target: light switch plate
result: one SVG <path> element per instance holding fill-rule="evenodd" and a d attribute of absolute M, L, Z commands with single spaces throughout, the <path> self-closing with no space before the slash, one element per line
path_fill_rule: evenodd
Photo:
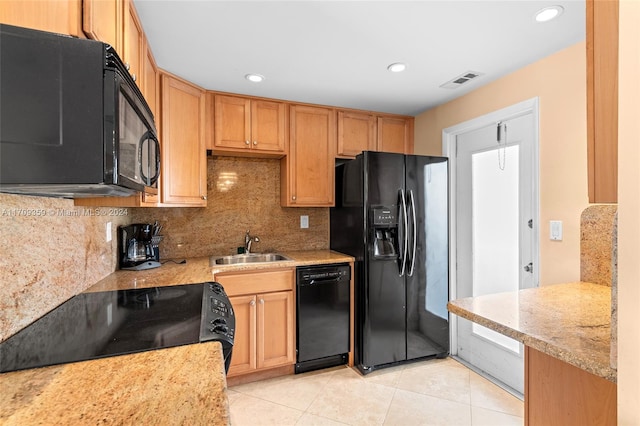
<path fill-rule="evenodd" d="M 112 224 L 111 222 L 107 222 L 106 225 L 106 242 L 111 242 L 112 238 Z"/>
<path fill-rule="evenodd" d="M 550 239 L 554 241 L 562 241 L 563 237 L 563 228 L 562 221 L 552 221 L 554 220 L 550 221 Z"/>
<path fill-rule="evenodd" d="M 307 215 L 301 215 L 300 218 L 300 227 L 301 229 L 305 229 L 309 228 L 309 216 Z"/>

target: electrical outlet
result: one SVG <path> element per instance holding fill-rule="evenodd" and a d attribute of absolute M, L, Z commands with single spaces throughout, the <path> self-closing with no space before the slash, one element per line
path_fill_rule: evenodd
<path fill-rule="evenodd" d="M 305 229 L 309 228 L 309 216 L 307 215 L 301 215 L 300 218 L 300 227 L 301 229 Z"/>
<path fill-rule="evenodd" d="M 111 222 L 107 222 L 106 225 L 106 242 L 111 242 L 112 238 L 112 224 Z"/>

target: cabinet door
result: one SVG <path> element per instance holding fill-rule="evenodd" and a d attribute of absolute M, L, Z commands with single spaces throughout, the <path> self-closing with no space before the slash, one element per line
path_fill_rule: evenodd
<path fill-rule="evenodd" d="M 257 321 L 258 327 L 257 334 L 258 338 L 257 345 L 257 368 L 264 368 L 295 363 L 293 335 L 295 334 L 293 316 L 293 291 L 285 292 L 265 293 L 257 296 L 258 317 Z"/>
<path fill-rule="evenodd" d="M 205 94 L 201 89 L 184 81 L 169 75 L 162 74 L 162 116 L 161 155 L 162 167 L 161 176 L 162 204 L 181 206 L 206 206 L 206 155 L 204 131 L 204 106 Z"/>
<path fill-rule="evenodd" d="M 337 155 L 343 157 L 348 157 L 353 158 L 357 155 L 366 150 L 376 150 L 376 117 L 371 114 L 360 113 L 347 111 L 338 111 L 338 138 Z"/>
<path fill-rule="evenodd" d="M 588 161 L 588 186 L 590 203 L 617 203 L 618 129 L 618 32 L 619 8 L 618 1 L 601 1 L 587 0 L 587 125 Z"/>
<path fill-rule="evenodd" d="M 281 175 L 282 182 L 281 189 L 281 203 L 285 206 L 327 207 L 334 205 L 334 170 L 336 139 L 336 113 L 334 109 L 293 105 L 290 109 L 290 138 L 289 155 L 282 160 Z"/>
<path fill-rule="evenodd" d="M 122 8 L 122 2 L 119 0 L 82 0 L 83 13 L 82 28 L 88 38 L 101 41 L 109 44 L 115 48 L 119 54 L 122 49 L 121 42 L 123 29 L 122 24 L 123 13 Z"/>
<path fill-rule="evenodd" d="M 248 296 L 237 296 L 229 298 L 234 310 L 236 325 L 234 339 L 234 344 L 229 372 L 229 376 L 245 373 L 256 369 L 256 295 Z"/>
<path fill-rule="evenodd" d="M 144 51 L 143 60 L 143 82 L 142 93 L 146 100 L 154 115 L 158 132 L 160 132 L 159 126 L 160 122 L 159 117 L 159 98 L 158 94 L 159 90 L 159 86 L 158 81 L 159 81 L 156 63 L 149 45 L 145 42 L 143 45 Z"/>
<path fill-rule="evenodd" d="M 408 154 L 413 154 L 413 120 L 393 117 L 378 117 L 378 142 L 377 151 L 392 152 Z"/>
<path fill-rule="evenodd" d="M 286 139 L 286 109 L 284 103 L 259 100 L 251 100 L 251 137 L 252 149 L 285 153 Z"/>
<path fill-rule="evenodd" d="M 230 148 L 243 150 L 251 148 L 251 102 L 249 99 L 229 96 L 216 95 L 214 109 L 215 118 L 214 125 L 214 147 Z"/>
<path fill-rule="evenodd" d="M 123 45 L 122 60 L 128 68 L 130 73 L 140 88 L 143 87 L 141 82 L 142 78 L 142 58 L 144 33 L 134 6 L 132 0 L 126 0 L 124 4 L 123 33 Z"/>
<path fill-rule="evenodd" d="M 53 1 L 31 0 L 2 0 L 0 3 L 0 22 L 6 24 L 40 30 L 75 36 L 82 36 L 81 31 L 81 22 L 82 18 L 81 9 L 81 3 L 77 0 L 63 0 Z"/>

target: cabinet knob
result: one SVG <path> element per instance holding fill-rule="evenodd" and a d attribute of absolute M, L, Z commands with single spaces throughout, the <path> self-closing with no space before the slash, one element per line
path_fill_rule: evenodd
<path fill-rule="evenodd" d="M 134 82 L 138 80 L 137 79 L 136 74 L 132 74 L 132 78 Z"/>
<path fill-rule="evenodd" d="M 296 196 L 292 196 L 292 200 L 296 200 Z"/>
<path fill-rule="evenodd" d="M 201 196 L 202 201 L 203 200 L 207 200 L 207 196 L 206 195 L 202 195 L 204 196 Z"/>
<path fill-rule="evenodd" d="M 253 141 L 253 145 L 255 146 L 259 143 L 257 141 Z"/>
<path fill-rule="evenodd" d="M 126 63 L 124 64 L 127 71 L 130 70 L 130 64 L 128 62 L 124 62 Z"/>
<path fill-rule="evenodd" d="M 249 306 L 255 306 L 255 300 L 251 300 L 249 304 L 251 305 Z"/>
<path fill-rule="evenodd" d="M 245 143 L 245 145 L 250 145 L 250 141 L 248 140 L 246 140 Z"/>
<path fill-rule="evenodd" d="M 264 304 L 264 299 L 260 299 L 259 303 L 262 305 Z"/>

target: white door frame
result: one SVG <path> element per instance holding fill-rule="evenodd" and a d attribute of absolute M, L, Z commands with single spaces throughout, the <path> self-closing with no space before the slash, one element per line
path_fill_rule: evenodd
<path fill-rule="evenodd" d="M 539 244 L 540 236 L 539 183 L 539 98 L 535 97 L 444 129 L 442 133 L 442 155 L 449 158 L 449 201 L 450 205 L 449 214 L 449 256 L 451 260 L 449 266 L 450 287 L 449 292 L 451 301 L 457 298 L 456 238 L 456 166 L 455 143 L 458 135 L 472 131 L 520 116 L 531 113 L 534 121 L 533 154 L 532 163 L 534 189 L 532 195 L 532 204 L 534 213 L 533 222 L 533 234 L 532 261 L 534 266 L 533 275 L 534 286 L 539 286 L 539 269 L 540 265 Z M 450 355 L 457 355 L 457 319 L 456 315 L 450 315 Z"/>

